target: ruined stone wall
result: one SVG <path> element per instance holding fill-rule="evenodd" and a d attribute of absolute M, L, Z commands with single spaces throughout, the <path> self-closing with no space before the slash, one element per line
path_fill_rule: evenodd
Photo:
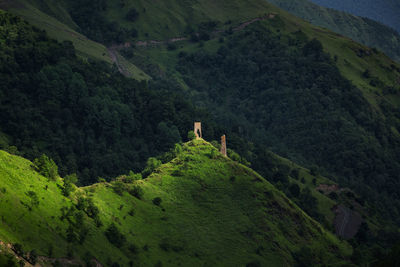
<path fill-rule="evenodd" d="M 195 122 L 194 125 L 194 132 L 196 136 L 196 139 L 198 139 L 202 138 L 201 126 L 201 122 Z"/>
<path fill-rule="evenodd" d="M 226 141 L 226 136 L 224 135 L 222 136 L 221 137 L 221 147 L 220 151 L 222 155 L 227 156 L 227 152 Z"/>

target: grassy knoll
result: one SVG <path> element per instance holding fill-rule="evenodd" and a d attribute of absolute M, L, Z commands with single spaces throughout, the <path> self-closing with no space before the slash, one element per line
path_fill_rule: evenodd
<path fill-rule="evenodd" d="M 182 152 L 170 162 L 160 166 L 147 179 L 128 182 L 125 175 L 110 183 L 100 183 L 77 189 L 69 198 L 62 196 L 63 179 L 51 181 L 35 172 L 30 161 L 0 151 L 0 177 L 1 181 L 0 206 L 1 222 L 0 239 L 6 243 L 21 243 L 25 252 L 35 250 L 40 255 L 55 258 L 69 256 L 79 261 L 95 258 L 106 265 L 117 262 L 124 266 L 151 266 L 160 263 L 164 266 L 195 265 L 231 266 L 252 263 L 268 266 L 293 265 L 296 257 L 298 261 L 306 260 L 296 256 L 298 252 L 311 249 L 312 255 L 311 264 L 340 266 L 351 253 L 350 247 L 336 238 L 308 216 L 291 201 L 262 177 L 250 169 L 222 156 L 209 143 L 199 140 L 184 144 Z M 125 238 L 110 241 L 105 234 L 112 223 Z M 96 220 L 91 218 L 89 209 L 79 205 L 85 199 L 90 199 L 99 212 Z M 82 240 L 82 229 L 88 233 Z M 138 193 L 137 188 L 141 188 L 142 194 Z"/>

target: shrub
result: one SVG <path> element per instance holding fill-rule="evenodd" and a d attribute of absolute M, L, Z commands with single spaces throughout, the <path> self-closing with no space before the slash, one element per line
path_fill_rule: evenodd
<path fill-rule="evenodd" d="M 189 141 L 196 139 L 196 135 L 195 135 L 194 131 L 189 131 L 187 136 Z"/>
<path fill-rule="evenodd" d="M 337 200 L 338 198 L 338 196 L 336 192 L 331 192 L 330 194 L 329 192 L 329 196 L 328 194 L 329 198 L 330 198 L 334 200 Z"/>
<path fill-rule="evenodd" d="M 155 197 L 157 198 L 154 198 L 152 202 L 154 203 L 152 204 L 159 206 L 161 204 L 162 200 L 160 197 Z"/>
<path fill-rule="evenodd" d="M 216 159 L 219 153 L 220 152 L 218 152 L 214 149 L 212 149 L 210 153 L 210 158 L 212 159 Z"/>
<path fill-rule="evenodd" d="M 138 11 L 134 8 L 131 8 L 128 12 L 126 16 L 126 19 L 132 22 L 136 21 L 139 15 Z"/>
<path fill-rule="evenodd" d="M 88 216 L 92 218 L 94 218 L 98 217 L 99 213 L 99 210 L 97 206 L 96 206 L 91 198 L 89 198 L 88 201 L 88 205 L 85 211 Z"/>
<path fill-rule="evenodd" d="M 18 243 L 14 243 L 16 244 L 13 244 L 13 249 L 15 253 L 19 256 L 23 256 L 24 254 L 23 248 L 21 244 Z"/>
<path fill-rule="evenodd" d="M 238 154 L 234 151 L 230 149 L 227 149 L 227 153 L 228 157 L 234 161 L 240 162 L 238 161 L 240 161 L 240 157 L 239 154 Z"/>
<path fill-rule="evenodd" d="M 130 244 L 128 248 L 131 253 L 133 254 L 137 254 L 139 251 L 138 252 L 138 247 L 136 245 L 132 244 Z"/>
<path fill-rule="evenodd" d="M 57 178 L 58 174 L 58 168 L 54 161 L 48 157 L 44 154 L 40 157 L 35 159 L 33 163 L 34 163 L 36 170 L 42 175 L 46 177 L 51 180 L 55 180 Z"/>
<path fill-rule="evenodd" d="M 28 191 L 26 194 L 30 199 L 30 205 L 28 205 L 28 209 L 31 210 L 32 210 L 33 207 L 37 207 L 39 204 L 39 199 L 36 193 L 37 192 L 32 191 Z"/>
<path fill-rule="evenodd" d="M 220 150 L 221 146 L 222 145 L 218 142 L 214 140 L 210 142 L 212 143 L 211 144 L 218 150 Z"/>
<path fill-rule="evenodd" d="M 64 179 L 64 185 L 62 189 L 62 192 L 64 196 L 68 197 L 72 191 L 73 192 L 75 189 L 76 188 L 72 185 L 75 184 L 78 180 L 77 175 L 75 174 L 70 174 L 72 175 L 67 175 Z"/>
<path fill-rule="evenodd" d="M 144 178 L 150 175 L 155 169 L 159 167 L 162 163 L 161 161 L 153 157 L 150 157 L 147 161 L 145 169 L 142 171 L 142 175 Z"/>
<path fill-rule="evenodd" d="M 297 184 L 293 183 L 295 184 L 291 184 L 289 187 L 289 190 L 290 194 L 294 197 L 298 197 L 300 194 L 300 188 Z"/>
<path fill-rule="evenodd" d="M 175 155 L 178 155 L 182 153 L 182 146 L 179 144 L 175 144 L 174 151 Z"/>
<path fill-rule="evenodd" d="M 128 213 L 130 216 L 134 216 L 134 212 L 135 214 L 134 209 L 131 209 Z"/>
<path fill-rule="evenodd" d="M 124 244 L 126 240 L 125 236 L 121 233 L 114 223 L 112 223 L 107 229 L 105 232 L 105 235 L 110 243 L 114 245 L 119 248 L 121 248 Z"/>
<path fill-rule="evenodd" d="M 136 173 L 136 174 L 132 171 L 130 171 L 128 175 L 128 177 L 127 175 L 123 181 L 126 183 L 132 183 L 133 181 L 140 180 L 143 178 L 141 173 Z"/>
<path fill-rule="evenodd" d="M 129 192 L 131 195 L 139 199 L 142 199 L 144 193 L 141 187 L 139 186 L 134 186 Z"/>
<path fill-rule="evenodd" d="M 4 252 L 0 252 L 0 266 L 15 267 L 17 267 L 18 266 L 14 258 L 16 258 L 10 254 Z"/>
<path fill-rule="evenodd" d="M 293 169 L 290 174 L 291 177 L 297 180 L 299 179 L 300 172 L 299 169 Z"/>
<path fill-rule="evenodd" d="M 176 50 L 177 48 L 176 44 L 172 43 L 168 43 L 167 48 L 168 50 L 173 51 L 171 50 Z"/>
<path fill-rule="evenodd" d="M 118 181 L 113 184 L 113 189 L 115 193 L 121 196 L 122 196 L 124 191 L 125 191 L 125 186 L 122 182 Z"/>
<path fill-rule="evenodd" d="M 318 174 L 318 167 L 314 165 L 310 168 L 310 174 L 313 176 L 317 176 Z"/>

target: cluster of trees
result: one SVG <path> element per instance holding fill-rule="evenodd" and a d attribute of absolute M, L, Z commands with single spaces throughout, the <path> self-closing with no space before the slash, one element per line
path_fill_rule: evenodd
<path fill-rule="evenodd" d="M 387 120 L 380 114 L 375 113 L 359 91 L 349 81 L 342 77 L 330 56 L 323 52 L 321 44 L 316 40 L 308 40 L 302 32 L 286 35 L 267 29 L 260 24 L 254 24 L 246 30 L 235 34 L 226 41 L 215 54 L 201 51 L 190 54 L 180 53 L 176 68 L 182 75 L 186 83 L 198 93 L 190 96 L 193 102 L 213 110 L 217 122 L 224 127 L 230 138 L 230 146 L 243 155 L 252 163 L 252 167 L 264 174 L 268 173 L 268 167 L 264 165 L 265 148 L 269 148 L 281 155 L 288 157 L 302 164 L 322 166 L 323 173 L 337 175 L 340 183 L 350 187 L 375 204 L 381 214 L 399 224 L 400 203 L 398 193 L 400 186 L 400 140 L 392 130 L 393 127 L 400 131 L 398 120 Z M 241 138 L 246 138 L 258 145 L 253 149 L 237 142 Z M 232 143 L 231 138 L 236 136 L 240 137 Z M 396 111 L 390 111 L 391 116 L 396 116 Z"/>
<path fill-rule="evenodd" d="M 94 1 L 90 0 L 73 0 L 68 2 L 68 9 L 72 17 L 79 27 L 81 32 L 88 37 L 94 40 L 105 44 L 120 43 L 130 40 L 133 38 L 137 37 L 137 31 L 134 27 L 128 28 L 121 26 L 117 21 L 110 21 L 106 18 L 105 13 L 107 6 L 107 1 L 103 0 L 98 0 Z M 134 7 L 127 12 L 126 17 L 127 21 L 135 22 L 139 15 L 139 13 Z"/>
<path fill-rule="evenodd" d="M 44 32 L 31 27 L 20 19 L 5 13 L 0 13 L 0 39 L 7 41 L 0 43 L 0 130 L 10 137 L 10 143 L 18 148 L 21 155 L 32 160 L 38 158 L 35 162 L 39 172 L 53 180 L 58 170 L 61 176 L 73 173 L 77 174 L 82 185 L 97 182 L 98 177 L 113 177 L 131 170 L 138 174 L 143 168 L 148 158 L 169 150 L 176 143 L 186 138 L 186 134 L 195 119 L 200 119 L 205 113 L 197 110 L 183 98 L 171 92 L 166 92 L 161 86 L 158 91 L 148 89 L 147 84 L 123 77 L 117 70 L 102 63 L 92 62 L 84 62 L 76 57 L 72 44 L 67 42 L 59 43 L 48 38 Z M 48 155 L 54 162 L 45 156 L 39 157 L 43 154 Z M 6 148 L 3 142 L 1 149 Z"/>

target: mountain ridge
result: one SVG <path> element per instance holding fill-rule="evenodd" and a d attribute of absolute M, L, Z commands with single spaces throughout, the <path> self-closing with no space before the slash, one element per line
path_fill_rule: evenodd
<path fill-rule="evenodd" d="M 77 188 L 68 199 L 62 195 L 60 189 L 66 184 L 59 178 L 53 182 L 35 172 L 30 162 L 0 151 L 0 179 L 2 179 L 1 210 L 4 218 L 1 223 L 5 226 L 0 231 L 1 241 L 22 244 L 25 252 L 35 250 L 38 255 L 47 255 L 51 246 L 52 256 L 65 257 L 68 249 L 73 258 L 82 259 L 86 257 L 85 253 L 105 264 L 116 262 L 124 266 L 129 264 L 128 255 L 137 266 L 147 266 L 161 261 L 164 266 L 175 266 L 180 262 L 199 264 L 204 261 L 213 264 L 247 264 L 251 263 L 282 265 L 294 263 L 292 254 L 301 250 L 300 243 L 318 252 L 312 262 L 327 262 L 331 264 L 345 262 L 350 252 L 348 245 L 338 240 L 307 215 L 263 178 L 250 169 L 222 156 L 209 143 L 199 140 L 183 144 L 182 149 L 172 161 L 158 167 L 147 179 L 127 182 L 128 176 L 122 176 L 112 183 L 101 183 L 82 188 Z M 88 204 L 98 208 L 98 214 L 101 225 L 96 227 L 92 219 L 86 214 L 78 209 L 82 199 L 91 199 Z M 112 224 L 121 230 L 114 230 L 126 237 L 119 241 L 105 238 Z M 30 238 L 22 229 L 27 220 L 31 222 L 29 230 Z M 130 190 L 139 187 L 143 193 L 133 196 Z M 71 241 L 69 231 L 78 238 Z M 86 230 L 83 240 L 81 231 L 82 227 Z M 30 201 L 37 195 L 38 203 Z M 13 220 L 13 231 L 9 226 Z M 15 212 L 15 207 L 20 207 L 19 211 Z M 80 221 L 80 225 L 75 224 L 76 220 Z M 52 207 L 48 206 L 51 201 Z M 135 249 L 129 247 L 134 245 Z"/>

